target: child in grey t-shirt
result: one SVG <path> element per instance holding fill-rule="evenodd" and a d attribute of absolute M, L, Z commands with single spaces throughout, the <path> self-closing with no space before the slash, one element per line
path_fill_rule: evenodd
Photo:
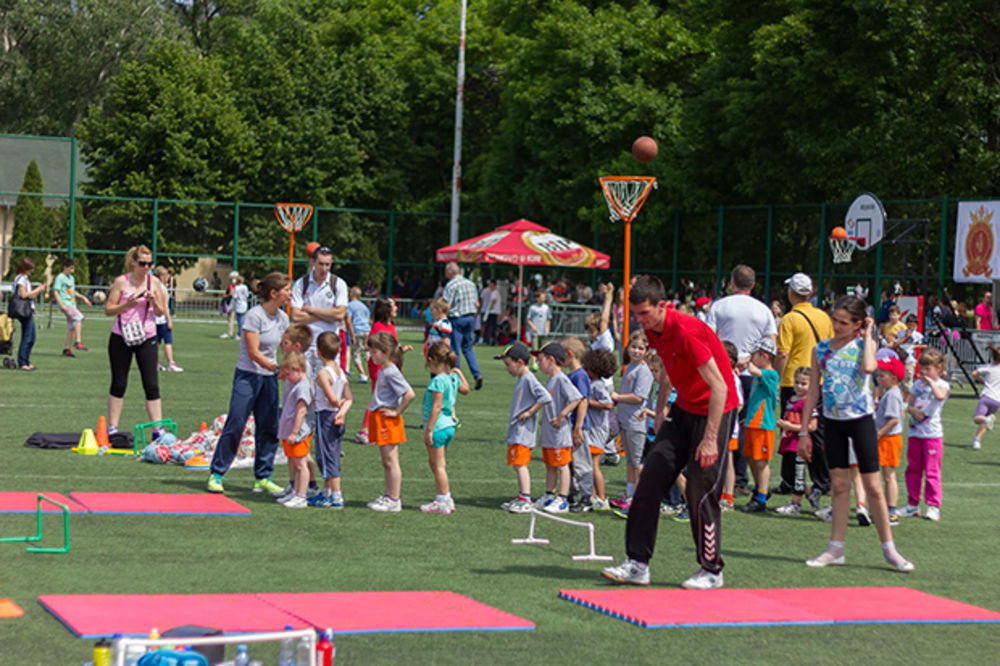
<path fill-rule="evenodd" d="M 530 486 L 530 477 L 527 467 L 531 459 L 536 438 L 537 412 L 545 405 L 551 402 L 551 397 L 529 368 L 530 356 L 527 346 L 520 342 L 515 342 L 505 348 L 504 352 L 495 358 L 503 360 L 507 372 L 517 379 L 512 400 L 507 435 L 507 464 L 515 469 L 518 480 L 519 491 L 517 497 L 502 504 L 502 508 L 512 513 L 528 513 L 531 507 Z"/>
<path fill-rule="evenodd" d="M 278 426 L 278 436 L 282 441 L 294 482 L 294 492 L 278 500 L 288 508 L 304 508 L 308 506 L 306 497 L 309 481 L 308 455 L 310 450 L 312 427 L 307 417 L 308 408 L 312 401 L 312 386 L 307 377 L 306 362 L 304 355 L 298 352 L 291 352 L 285 356 L 279 370 L 279 377 L 286 380 L 284 398 Z"/>

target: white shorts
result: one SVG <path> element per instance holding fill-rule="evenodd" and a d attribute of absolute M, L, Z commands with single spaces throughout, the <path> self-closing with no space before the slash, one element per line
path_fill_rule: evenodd
<path fill-rule="evenodd" d="M 66 319 L 68 329 L 72 330 L 78 322 L 80 322 L 84 319 L 83 315 L 75 305 L 70 305 L 64 311 L 64 315 Z"/>

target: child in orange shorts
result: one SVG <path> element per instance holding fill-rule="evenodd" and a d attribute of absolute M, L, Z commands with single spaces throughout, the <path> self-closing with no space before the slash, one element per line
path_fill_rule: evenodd
<path fill-rule="evenodd" d="M 536 414 L 545 405 L 551 402 L 552 398 L 531 371 L 529 365 L 531 357 L 528 347 L 519 341 L 507 346 L 496 358 L 502 360 L 508 373 L 517 380 L 511 405 L 507 437 L 507 464 L 515 469 L 518 480 L 519 491 L 517 497 L 502 504 L 501 508 L 512 513 L 527 513 L 531 510 L 530 477 L 527 467 L 531 460 L 536 437 L 537 420 Z"/>
<path fill-rule="evenodd" d="M 535 508 L 554 514 L 560 514 L 569 512 L 568 496 L 570 487 L 570 472 L 569 465 L 572 457 L 573 437 L 572 426 L 568 417 L 585 398 L 561 369 L 566 357 L 565 350 L 559 343 L 549 343 L 538 354 L 539 367 L 543 373 L 549 376 L 546 389 L 553 400 L 545 405 L 539 442 L 543 450 L 543 461 L 546 466 L 546 492 L 535 504 Z"/>
<path fill-rule="evenodd" d="M 773 360 L 776 353 L 776 344 L 770 337 L 762 337 L 751 346 L 750 363 L 747 370 L 753 375 L 753 380 L 747 401 L 748 407 L 745 426 L 743 455 L 749 460 L 755 483 L 755 494 L 748 503 L 740 507 L 742 512 L 752 513 L 765 511 L 770 478 L 770 462 L 773 456 L 776 425 L 775 411 L 778 399 L 779 375 L 773 368 Z"/>
<path fill-rule="evenodd" d="M 887 358 L 878 361 L 877 380 L 879 387 L 883 389 L 883 394 L 878 403 L 875 414 L 875 424 L 877 429 L 879 464 L 881 469 L 889 515 L 890 524 L 898 524 L 899 516 L 896 508 L 899 496 L 896 469 L 899 465 L 902 447 L 903 417 L 906 407 L 900 387 L 900 383 L 905 377 L 905 365 L 897 358 Z"/>
<path fill-rule="evenodd" d="M 287 508 L 297 509 L 308 507 L 306 496 L 309 480 L 308 458 L 310 450 L 312 427 L 307 416 L 309 406 L 312 402 L 312 386 L 308 379 L 305 356 L 299 352 L 291 352 L 285 355 L 279 369 L 279 378 L 285 380 L 284 398 L 279 421 L 277 435 L 282 442 L 292 476 L 294 488 L 293 492 L 278 499 Z"/>
<path fill-rule="evenodd" d="M 381 331 L 369 336 L 366 343 L 372 361 L 379 369 L 368 410 L 370 414 L 369 429 L 369 440 L 379 447 L 385 478 L 385 493 L 368 503 L 368 507 L 379 512 L 401 512 L 401 473 L 398 448 L 406 439 L 402 414 L 415 397 L 415 393 L 404 377 L 397 364 L 402 359 L 402 350 L 394 337 L 389 332 Z"/>

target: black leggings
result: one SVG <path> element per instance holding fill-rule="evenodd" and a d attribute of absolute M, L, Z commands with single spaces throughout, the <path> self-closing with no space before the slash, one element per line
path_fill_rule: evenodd
<path fill-rule="evenodd" d="M 830 469 L 849 469 L 849 460 L 848 449 L 852 444 L 858 463 L 859 471 L 863 474 L 879 471 L 877 432 L 873 416 L 869 414 L 861 418 L 843 421 L 825 418 L 826 450 Z"/>
<path fill-rule="evenodd" d="M 158 355 L 158 349 L 155 337 L 146 340 L 143 344 L 133 347 L 128 346 L 121 335 L 113 333 L 109 336 L 108 349 L 108 354 L 110 362 L 112 379 L 109 392 L 112 397 L 123 398 L 127 388 L 129 372 L 133 354 L 136 359 L 147 401 L 158 400 L 160 396 L 157 371 Z"/>

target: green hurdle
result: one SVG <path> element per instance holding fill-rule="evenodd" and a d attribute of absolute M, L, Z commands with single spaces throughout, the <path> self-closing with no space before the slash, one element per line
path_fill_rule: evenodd
<path fill-rule="evenodd" d="M 0 538 L 0 543 L 7 542 L 39 542 L 43 536 L 42 503 L 44 501 L 61 508 L 63 517 L 64 546 L 60 548 L 28 546 L 25 552 L 32 553 L 68 553 L 70 548 L 69 515 L 68 507 L 39 493 L 37 497 L 36 517 L 37 521 L 37 532 L 34 536 L 16 537 L 6 537 Z"/>
<path fill-rule="evenodd" d="M 155 427 L 162 427 L 166 430 L 169 430 L 176 438 L 178 430 L 177 424 L 173 419 L 166 418 L 149 422 L 137 424 L 134 428 L 134 439 L 133 454 L 138 455 L 151 441 L 147 443 L 146 436 L 147 430 L 151 432 Z"/>

